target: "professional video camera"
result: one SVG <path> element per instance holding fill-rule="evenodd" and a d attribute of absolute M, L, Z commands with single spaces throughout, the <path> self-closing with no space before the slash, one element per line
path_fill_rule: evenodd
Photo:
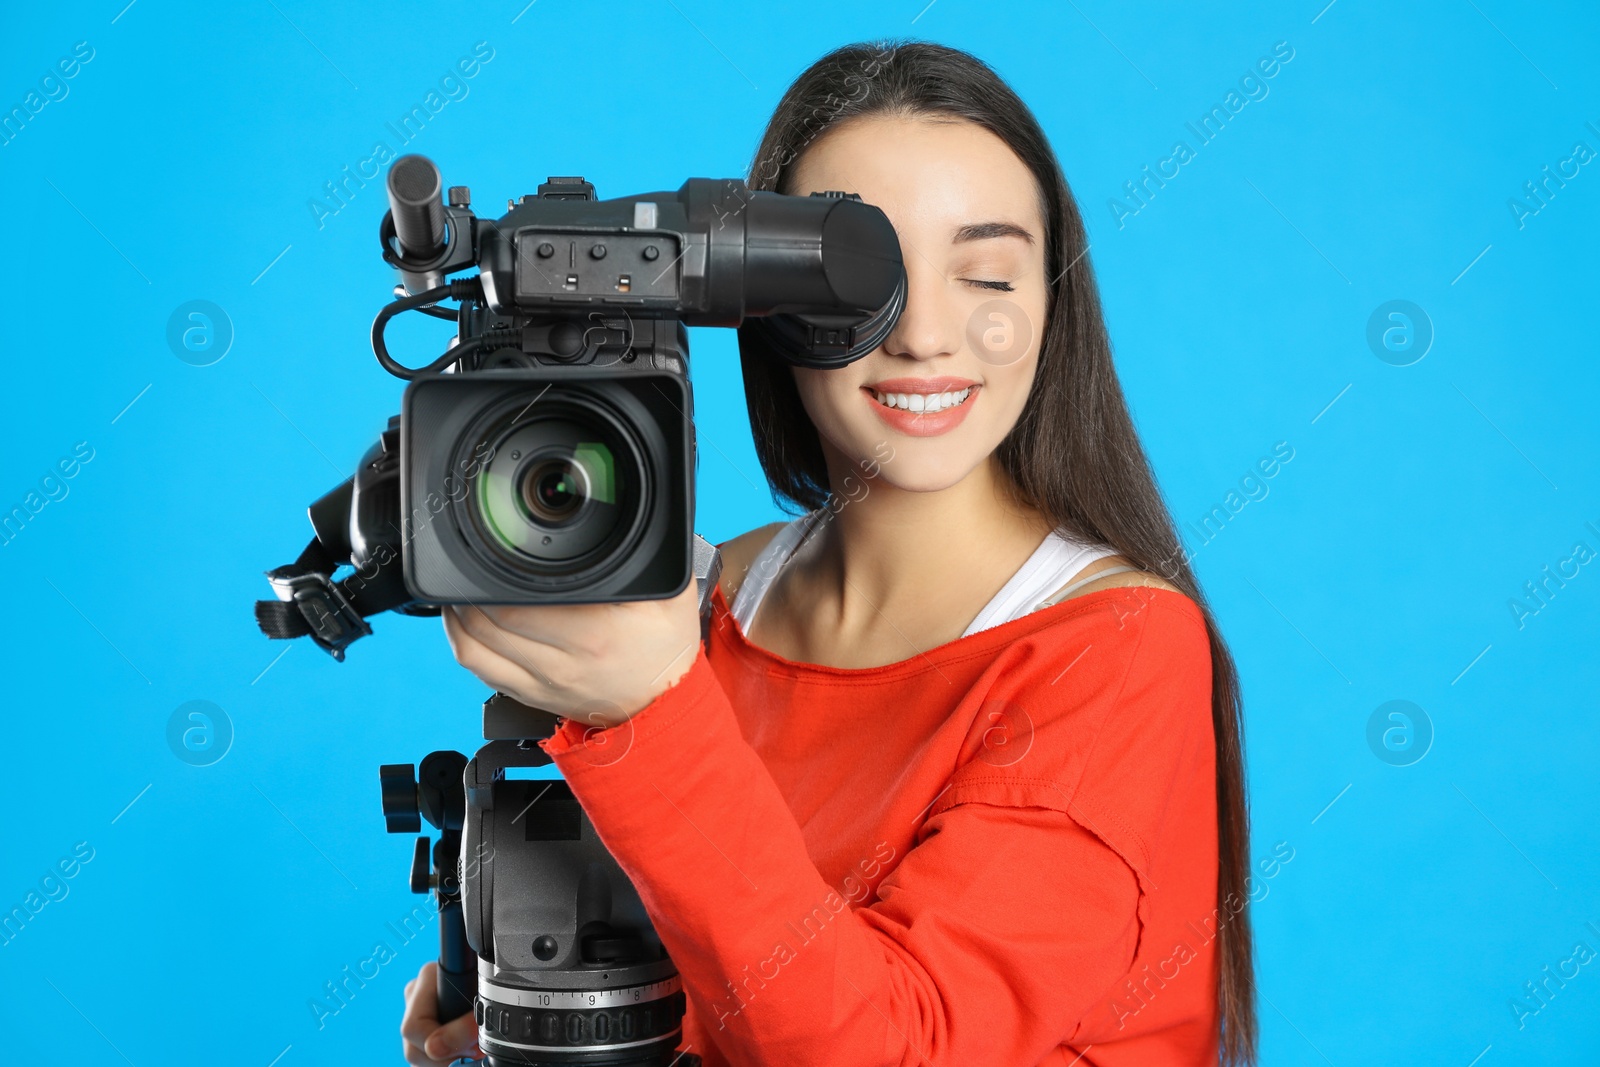
<path fill-rule="evenodd" d="M 271 639 L 308 636 L 339 661 L 378 611 L 437 616 L 442 604 L 589 603 L 672 597 L 698 580 L 703 635 L 720 562 L 711 544 L 693 533 L 695 451 L 686 326 L 734 326 L 792 365 L 840 368 L 877 348 L 895 325 L 905 301 L 905 275 L 896 233 L 884 214 L 852 194 L 826 192 L 804 197 L 752 191 L 739 180 L 689 179 L 677 190 L 598 201 L 582 177 L 553 177 L 494 222 L 474 215 L 466 187 L 451 187 L 444 203 L 438 169 L 424 156 L 395 159 L 387 179 L 390 207 L 379 228 L 382 256 L 401 276 L 395 295 L 372 324 L 372 349 L 385 370 L 408 381 L 401 408 L 351 477 L 309 507 L 314 537 L 296 562 L 267 572 L 278 599 L 256 602 L 256 621 Z M 381 769 L 382 802 L 390 833 L 415 833 L 424 817 L 442 834 L 435 847 L 418 837 L 410 879 L 414 892 L 435 891 L 441 914 L 439 1020 L 474 1011 L 489 1064 L 582 1064 L 600 1067 L 666 1067 L 679 1040 L 684 1003 L 680 980 L 632 886 L 563 782 L 521 780 L 506 773 L 551 762 L 537 743 L 560 725 L 557 717 L 496 693 L 483 707 L 485 744 L 472 759 L 448 750 Z M 420 368 L 401 365 L 388 352 L 384 330 L 394 315 L 413 310 L 457 323 L 457 335 L 444 353 Z"/>
<path fill-rule="evenodd" d="M 739 180 L 689 179 L 679 190 L 595 202 L 593 186 L 580 178 L 552 178 L 494 222 L 474 216 L 464 186 L 441 204 L 439 171 L 423 156 L 396 159 L 387 178 L 392 208 L 380 228 L 383 258 L 399 271 L 406 295 L 383 308 L 373 325 L 372 344 L 381 366 L 410 383 L 395 419 L 352 476 L 309 508 L 316 538 L 301 561 L 268 574 L 280 600 L 261 602 L 257 619 L 271 638 L 308 636 L 336 657 L 370 630 L 363 617 L 385 610 L 432 614 L 443 603 L 576 603 L 669 597 L 683 590 L 692 568 L 693 430 L 686 325 L 747 326 L 781 357 L 799 366 L 841 367 L 877 347 L 893 326 L 905 299 L 897 236 L 881 211 L 841 192 L 799 197 L 750 190 Z M 391 317 L 411 309 L 457 320 L 459 333 L 449 350 L 423 368 L 402 367 L 388 352 L 383 334 Z M 348 561 L 356 574 L 333 583 L 333 569 Z M 471 267 L 477 275 L 445 283 L 446 274 Z"/>

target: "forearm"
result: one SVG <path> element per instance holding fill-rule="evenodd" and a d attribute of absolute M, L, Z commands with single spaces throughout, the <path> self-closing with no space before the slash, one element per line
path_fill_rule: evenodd
<path fill-rule="evenodd" d="M 879 900 L 856 908 L 822 878 L 787 803 L 758 753 L 746 742 L 715 674 L 702 656 L 681 683 L 624 727 L 590 735 L 571 723 L 546 744 L 608 849 L 632 879 L 681 975 L 704 1028 L 734 1063 L 757 1065 L 954 1065 L 1036 1063 L 1067 1034 L 1082 1011 L 1128 963 L 1137 937 L 1135 878 L 1110 849 L 1058 811 L 964 804 L 928 820 L 921 839 L 879 886 Z"/>
<path fill-rule="evenodd" d="M 624 726 L 594 734 L 586 744 L 570 745 L 583 731 L 573 723 L 547 745 L 607 848 L 633 880 L 697 1007 L 722 1045 L 736 1044 L 747 1053 L 739 1062 L 800 1064 L 840 1059 L 825 1048 L 835 1033 L 856 1042 L 870 1035 L 874 1043 L 863 1062 L 879 1062 L 886 1022 L 867 1002 L 881 1003 L 889 969 L 880 946 L 811 862 L 800 830 L 766 767 L 740 734 L 735 717 L 708 663 L 701 659 L 662 700 Z M 831 987 L 837 974 L 870 987 L 835 999 L 835 1019 L 787 1010 L 760 1011 L 763 999 L 775 1007 L 820 987 Z"/>

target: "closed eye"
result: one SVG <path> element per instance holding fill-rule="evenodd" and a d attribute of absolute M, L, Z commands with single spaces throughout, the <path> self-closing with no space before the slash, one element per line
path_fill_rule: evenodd
<path fill-rule="evenodd" d="M 1003 281 L 972 279 L 962 279 L 970 284 L 982 288 L 1003 291 L 1013 291 L 1014 287 L 1011 283 Z"/>

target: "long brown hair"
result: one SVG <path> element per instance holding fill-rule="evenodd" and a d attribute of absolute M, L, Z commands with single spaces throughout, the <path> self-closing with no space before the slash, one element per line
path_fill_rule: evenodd
<path fill-rule="evenodd" d="M 1191 569 L 1132 422 L 1114 367 L 1081 217 L 1054 152 L 1031 111 L 989 66 L 966 52 L 922 41 L 887 41 L 845 46 L 825 55 L 801 74 L 780 100 L 751 163 L 750 188 L 789 192 L 795 162 L 809 143 L 839 122 L 868 114 L 946 115 L 974 122 L 1007 143 L 1036 178 L 1046 224 L 1046 270 L 1050 303 L 1034 383 L 1019 420 L 994 453 L 1016 496 L 1058 526 L 1109 545 L 1142 569 L 1158 572 L 1199 605 L 1208 631 L 1213 670 L 1212 695 L 1219 847 L 1217 987 L 1222 1061 L 1230 1065 L 1254 1064 L 1257 1038 L 1251 929 L 1248 910 L 1249 836 L 1237 670 Z M 815 510 L 829 502 L 830 488 L 822 447 L 787 366 L 764 348 L 753 331 L 740 329 L 741 365 L 756 451 L 776 501 Z"/>

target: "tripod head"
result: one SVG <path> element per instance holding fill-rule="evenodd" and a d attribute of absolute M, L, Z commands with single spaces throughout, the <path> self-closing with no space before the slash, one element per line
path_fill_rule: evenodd
<path fill-rule="evenodd" d="M 686 1003 L 680 980 L 633 885 L 603 845 L 571 790 L 563 781 L 518 778 L 515 771 L 545 766 L 552 761 L 537 744 L 559 728 L 559 717 L 497 693 L 482 706 L 485 744 L 470 760 L 454 750 L 430 753 L 415 771 L 409 763 L 380 767 L 384 816 L 390 833 L 417 833 L 423 817 L 441 833 L 436 844 L 423 835 L 415 841 L 410 878 L 413 893 L 435 892 L 441 914 L 437 1019 L 444 1023 L 473 1010 L 489 1065 L 581 1065 L 611 1067 L 699 1067 L 699 1057 L 676 1053 Z M 694 569 L 700 597 L 702 641 L 708 636 L 711 594 L 720 576 L 721 558 L 714 545 L 695 536 Z"/>

